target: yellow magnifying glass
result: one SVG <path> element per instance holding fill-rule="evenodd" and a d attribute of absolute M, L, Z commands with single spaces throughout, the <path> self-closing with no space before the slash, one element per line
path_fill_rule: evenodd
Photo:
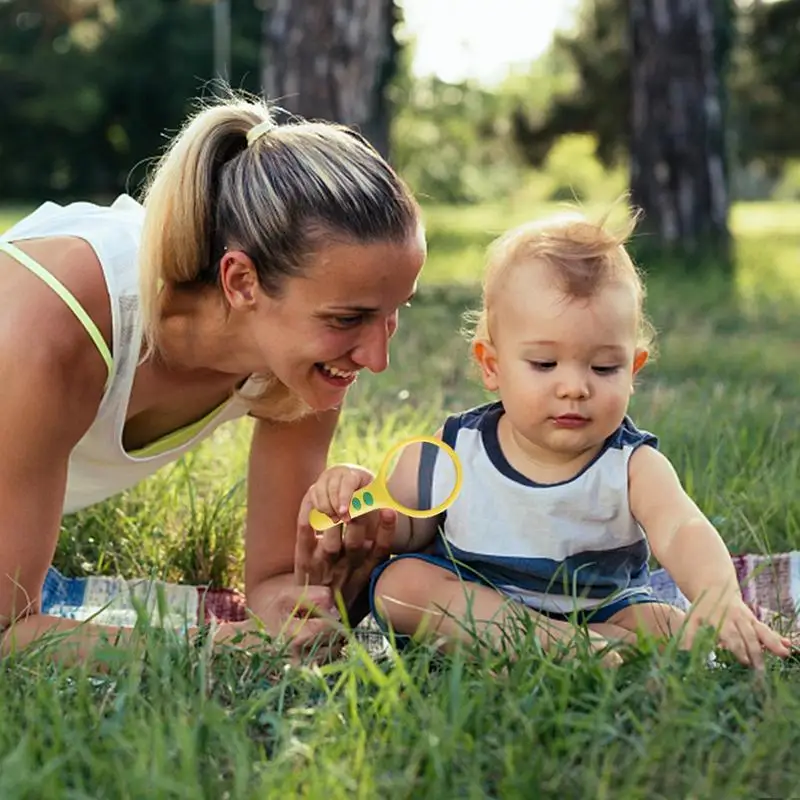
<path fill-rule="evenodd" d="M 390 508 L 408 516 L 418 518 L 428 518 L 438 515 L 454 502 L 461 488 L 462 480 L 462 470 L 459 458 L 451 447 L 439 439 L 427 436 L 417 436 L 400 441 L 388 451 L 374 480 L 353 494 L 349 507 L 349 514 L 351 519 L 380 508 Z M 397 462 L 406 449 L 420 444 L 419 465 L 420 472 L 430 471 L 426 480 L 419 481 L 421 489 L 415 506 L 406 505 L 393 498 L 389 490 L 388 480 Z M 317 509 L 312 509 L 309 515 L 309 524 L 317 531 L 322 531 L 339 524 Z"/>

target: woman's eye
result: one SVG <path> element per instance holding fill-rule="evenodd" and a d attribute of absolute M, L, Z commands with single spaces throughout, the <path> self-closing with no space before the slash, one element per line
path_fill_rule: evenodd
<path fill-rule="evenodd" d="M 529 361 L 530 365 L 537 371 L 548 371 L 554 369 L 557 364 L 557 361 Z"/>
<path fill-rule="evenodd" d="M 619 369 L 619 365 L 612 365 L 610 366 L 595 366 L 592 368 L 595 373 L 599 375 L 610 375 L 616 373 Z"/>
<path fill-rule="evenodd" d="M 355 327 L 363 322 L 364 317 L 360 314 L 354 315 L 336 316 L 331 318 L 333 325 L 340 328 L 350 328 Z"/>

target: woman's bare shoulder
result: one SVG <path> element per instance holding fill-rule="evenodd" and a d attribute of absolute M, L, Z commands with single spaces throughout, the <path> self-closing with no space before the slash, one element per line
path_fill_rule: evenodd
<path fill-rule="evenodd" d="M 107 375 L 107 366 L 82 322 L 59 294 L 41 278 L 6 253 L 0 251 L 0 298 L 4 311 L 0 325 L 0 375 L 24 370 L 33 382 L 43 381 L 42 391 L 74 388 L 80 394 L 97 395 L 98 404 Z M 93 249 L 86 241 L 72 237 L 54 237 L 21 241 L 14 244 L 64 286 L 92 321 L 110 350 L 112 325 L 109 297 L 101 266 Z"/>

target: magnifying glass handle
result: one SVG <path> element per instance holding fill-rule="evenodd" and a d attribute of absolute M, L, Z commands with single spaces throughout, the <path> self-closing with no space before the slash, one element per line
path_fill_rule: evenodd
<path fill-rule="evenodd" d="M 334 527 L 337 523 L 324 513 L 316 509 L 312 509 L 309 514 L 309 523 L 313 529 L 319 532 Z"/>
<path fill-rule="evenodd" d="M 387 506 L 387 494 L 376 482 L 372 482 L 355 493 L 351 500 L 349 508 L 349 515 L 351 519 L 360 516 L 378 508 Z M 309 524 L 317 531 L 322 531 L 339 524 L 317 509 L 312 509 L 309 515 Z"/>

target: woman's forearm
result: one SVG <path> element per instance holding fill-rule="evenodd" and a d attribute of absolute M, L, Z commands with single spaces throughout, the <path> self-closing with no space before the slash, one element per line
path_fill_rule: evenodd
<path fill-rule="evenodd" d="M 248 610 L 257 617 L 264 619 L 279 601 L 285 590 L 290 590 L 297 585 L 294 572 L 285 572 L 262 578 L 252 586 L 246 587 L 246 601 Z"/>
<path fill-rule="evenodd" d="M 101 649 L 107 647 L 130 648 L 142 642 L 142 634 L 131 627 L 107 625 L 46 615 L 34 614 L 18 621 L 0 634 L 0 658 L 40 644 L 49 648 L 53 661 L 65 665 L 95 661 L 99 666 L 102 662 Z M 252 627 L 247 621 L 237 623 L 223 622 L 212 625 L 214 645 L 237 641 L 243 633 L 249 633 Z M 191 642 L 205 629 L 197 625 L 182 628 L 181 633 Z"/>
<path fill-rule="evenodd" d="M 326 616 L 339 617 L 334 593 L 329 586 L 309 585 L 305 586 L 298 584 L 293 572 L 285 572 L 263 578 L 252 587 L 248 587 L 246 595 L 248 613 L 261 621 L 265 632 L 272 636 L 284 635 L 288 623 L 294 616 Z"/>
<path fill-rule="evenodd" d="M 60 663 L 73 663 L 87 661 L 97 654 L 98 645 L 126 646 L 130 644 L 132 629 L 116 626 L 110 626 L 40 614 L 33 614 L 15 622 L 0 634 L 0 656 L 5 656 L 28 648 L 36 644 L 46 644 L 50 648 L 54 659 Z"/>

